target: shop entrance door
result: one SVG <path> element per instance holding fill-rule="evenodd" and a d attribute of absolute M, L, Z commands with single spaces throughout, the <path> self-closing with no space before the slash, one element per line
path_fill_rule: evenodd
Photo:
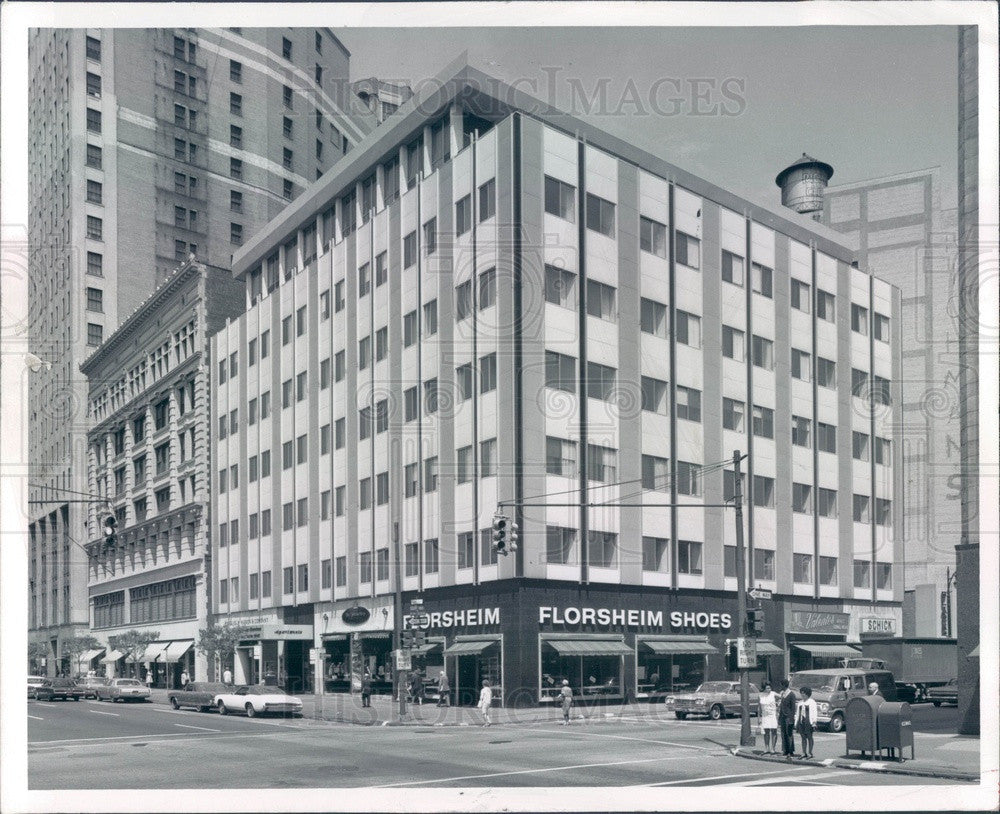
<path fill-rule="evenodd" d="M 285 691 L 291 694 L 300 694 L 310 691 L 310 667 L 307 650 L 309 642 L 305 641 L 289 640 L 284 642 L 284 658 L 287 677 Z"/>
<path fill-rule="evenodd" d="M 475 706 L 478 700 L 479 688 L 479 658 L 474 655 L 458 655 L 457 661 L 456 704 L 460 706 Z"/>

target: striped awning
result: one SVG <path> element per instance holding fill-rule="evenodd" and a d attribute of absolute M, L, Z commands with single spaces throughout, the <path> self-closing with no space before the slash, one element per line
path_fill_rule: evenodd
<path fill-rule="evenodd" d="M 165 649 L 162 651 L 164 660 L 168 662 L 174 662 L 178 661 L 189 651 L 195 642 L 192 640 L 176 640 L 168 643 Z"/>
<path fill-rule="evenodd" d="M 814 656 L 838 658 L 852 658 L 861 656 L 861 652 L 857 649 L 844 644 L 794 644 L 794 647 L 809 653 Z"/>
<path fill-rule="evenodd" d="M 617 656 L 632 655 L 634 651 L 623 642 L 617 639 L 604 639 L 597 637 L 589 639 L 556 639 L 544 640 L 544 644 L 551 646 L 562 656 Z"/>
<path fill-rule="evenodd" d="M 683 638 L 679 637 L 671 640 L 641 640 L 642 644 L 658 654 L 667 655 L 698 655 L 717 654 L 719 651 L 704 639 L 699 637 Z"/>
<path fill-rule="evenodd" d="M 109 664 L 115 662 L 124 657 L 124 653 L 117 650 L 112 650 L 104 656 L 101 660 L 101 664 Z"/>
<path fill-rule="evenodd" d="M 130 655 L 125 659 L 129 663 L 150 663 L 155 661 L 162 655 L 164 648 L 164 642 L 153 642 L 148 644 L 144 652 L 137 659 Z"/>
<path fill-rule="evenodd" d="M 444 655 L 470 655 L 479 654 L 491 646 L 499 644 L 499 639 L 475 639 L 455 642 L 444 650 Z"/>
<path fill-rule="evenodd" d="M 106 651 L 103 647 L 99 649 L 87 650 L 79 655 L 78 661 L 82 663 L 89 662 Z"/>

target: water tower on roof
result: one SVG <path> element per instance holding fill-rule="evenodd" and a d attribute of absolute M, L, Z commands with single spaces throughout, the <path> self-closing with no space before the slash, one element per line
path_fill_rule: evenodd
<path fill-rule="evenodd" d="M 789 165 L 776 176 L 775 183 L 781 188 L 782 204 L 801 214 L 808 215 L 818 221 L 822 216 L 824 190 L 833 174 L 832 166 L 809 156 L 804 152 L 801 158 Z"/>

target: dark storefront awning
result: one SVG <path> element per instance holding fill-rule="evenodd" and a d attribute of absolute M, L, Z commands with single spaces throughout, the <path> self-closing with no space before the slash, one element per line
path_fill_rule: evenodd
<path fill-rule="evenodd" d="M 695 655 L 718 654 L 718 650 L 703 639 L 699 638 L 687 639 L 678 638 L 669 640 L 642 640 L 642 644 L 658 654 L 669 655 Z"/>
<path fill-rule="evenodd" d="M 556 649 L 561 656 L 609 656 L 632 655 L 634 651 L 620 640 L 594 638 L 592 639 L 574 639 L 568 640 L 554 639 L 544 640 L 544 643 L 549 645 Z"/>
<path fill-rule="evenodd" d="M 843 658 L 850 658 L 859 657 L 861 654 L 859 650 L 844 644 L 813 644 L 794 644 L 793 646 L 814 656 L 822 657 Z"/>
<path fill-rule="evenodd" d="M 499 643 L 499 639 L 477 639 L 473 640 L 457 641 L 443 651 L 445 655 L 476 655 L 488 648 Z"/>
<path fill-rule="evenodd" d="M 443 642 L 429 642 L 411 649 L 411 654 L 415 656 L 421 656 L 426 655 L 443 646 Z"/>
<path fill-rule="evenodd" d="M 769 656 L 782 655 L 786 652 L 769 640 L 758 640 L 756 644 L 757 656 Z"/>

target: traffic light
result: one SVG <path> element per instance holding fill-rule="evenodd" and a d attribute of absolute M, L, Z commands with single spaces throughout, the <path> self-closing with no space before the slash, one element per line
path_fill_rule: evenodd
<path fill-rule="evenodd" d="M 104 544 L 109 547 L 115 545 L 117 540 L 116 533 L 117 520 L 114 515 L 107 515 L 104 520 L 103 526 L 104 538 Z"/>
<path fill-rule="evenodd" d="M 728 672 L 733 673 L 738 671 L 738 664 L 737 645 L 736 641 L 730 640 L 726 640 L 726 667 Z"/>
<path fill-rule="evenodd" d="M 500 514 L 494 516 L 493 527 L 493 546 L 496 550 L 498 554 L 505 555 L 509 552 L 507 551 L 508 541 L 508 518 Z"/>
<path fill-rule="evenodd" d="M 401 644 L 402 648 L 407 649 L 411 649 L 414 645 L 414 631 L 409 629 L 405 629 L 402 631 Z"/>
<path fill-rule="evenodd" d="M 509 524 L 509 542 L 507 547 L 508 551 L 516 551 L 518 547 L 518 525 L 513 522 Z"/>
<path fill-rule="evenodd" d="M 746 613 L 746 629 L 747 635 L 754 636 L 758 636 L 764 634 L 764 614 L 763 609 L 757 608 L 749 608 Z"/>
<path fill-rule="evenodd" d="M 424 630 L 420 629 L 417 629 L 412 631 L 413 646 L 418 647 L 422 647 L 426 642 L 426 634 Z"/>

